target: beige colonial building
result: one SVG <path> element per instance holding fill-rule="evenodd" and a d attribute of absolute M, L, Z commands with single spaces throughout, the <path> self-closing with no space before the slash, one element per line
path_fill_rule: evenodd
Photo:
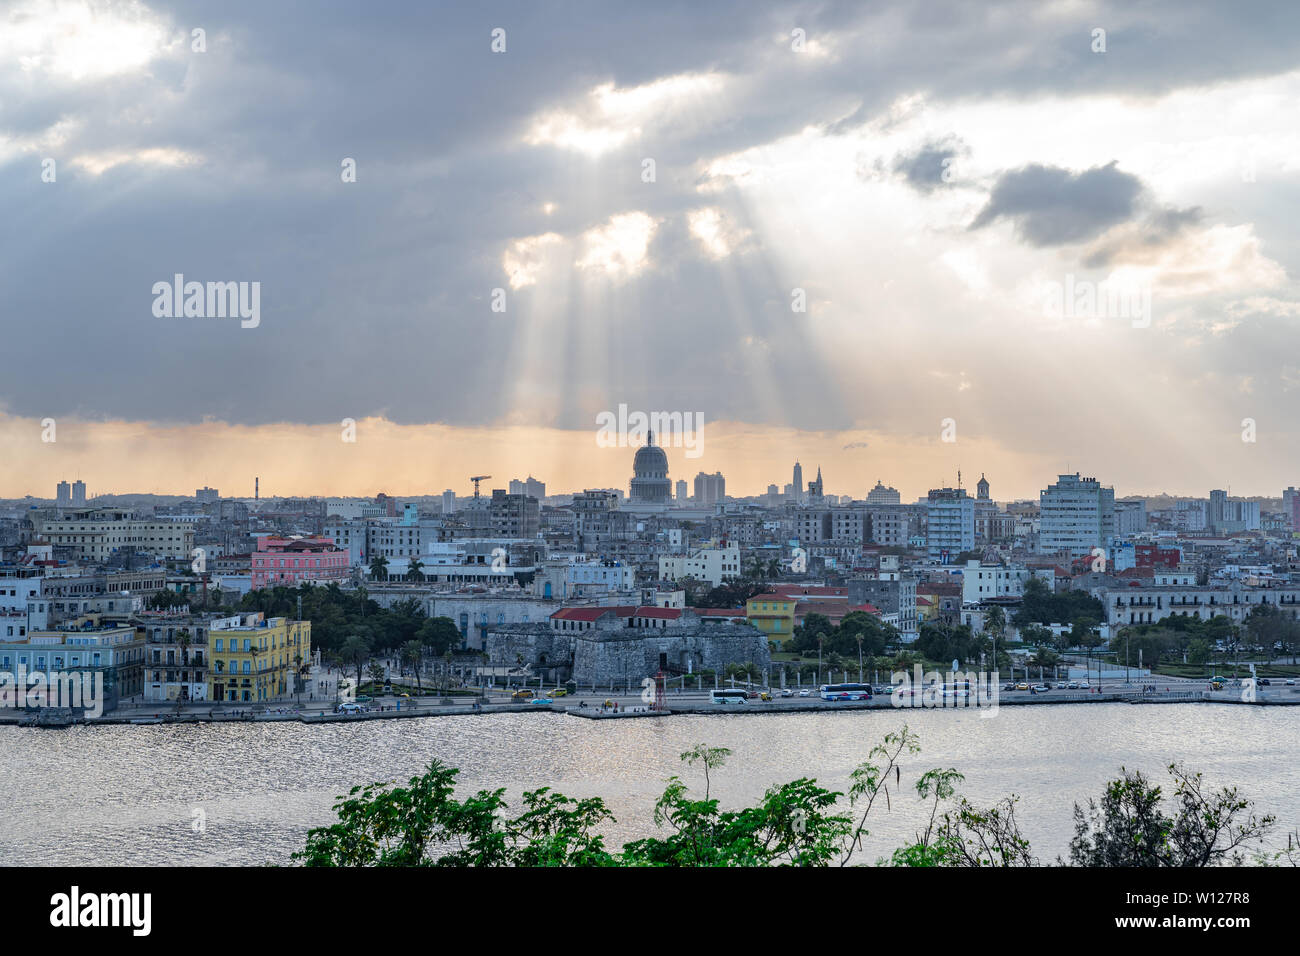
<path fill-rule="evenodd" d="M 79 560 L 90 562 L 108 561 L 115 552 L 133 551 L 173 560 L 190 559 L 193 546 L 193 530 L 174 522 L 135 518 L 130 510 L 107 508 L 76 510 L 34 518 L 34 532 L 53 546 L 74 548 Z"/>

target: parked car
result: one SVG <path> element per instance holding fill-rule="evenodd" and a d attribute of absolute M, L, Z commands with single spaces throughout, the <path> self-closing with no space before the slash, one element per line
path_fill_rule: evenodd
<path fill-rule="evenodd" d="M 1013 691 L 1017 689 L 1017 684 L 1014 682 L 1008 682 L 1003 686 L 1002 691 Z"/>
<path fill-rule="evenodd" d="M 1089 689 L 1090 685 L 1088 680 L 1085 679 L 1078 682 L 1078 689 Z"/>
<path fill-rule="evenodd" d="M 1058 682 L 1054 685 L 1056 689 L 1067 689 L 1068 686 L 1066 682 Z"/>
<path fill-rule="evenodd" d="M 1030 685 L 1026 682 L 1020 682 L 1015 685 L 1015 689 L 1019 691 L 1024 691 L 1030 689 Z"/>
<path fill-rule="evenodd" d="M 1034 692 L 1039 693 L 1043 693 L 1048 691 L 1052 688 L 1045 684 L 1038 684 L 1033 687 Z"/>
<path fill-rule="evenodd" d="M 1079 681 L 1069 681 L 1066 685 L 1066 689 L 1075 690 L 1080 688 Z"/>

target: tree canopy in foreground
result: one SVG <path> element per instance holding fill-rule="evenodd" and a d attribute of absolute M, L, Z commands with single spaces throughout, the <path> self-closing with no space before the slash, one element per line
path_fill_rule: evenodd
<path fill-rule="evenodd" d="M 1040 865 L 1016 821 L 1016 795 L 983 809 L 958 794 L 964 776 L 952 768 L 922 772 L 910 788 L 927 809 L 927 824 L 910 842 L 889 852 L 870 846 L 870 820 L 897 804 L 902 794 L 900 760 L 920 753 L 918 737 L 905 726 L 886 736 L 851 773 L 845 792 L 827 790 L 808 777 L 768 789 L 757 805 L 724 810 L 710 790 L 731 751 L 699 744 L 680 758 L 703 775 L 704 793 L 693 792 L 678 775 L 670 776 L 652 814 L 658 834 L 630 842 L 617 851 L 607 849 L 600 827 L 614 818 L 601 798 L 573 799 L 546 787 L 524 793 L 521 808 L 512 813 L 501 789 L 479 791 L 460 800 L 455 796 L 457 769 L 435 760 L 405 787 L 383 782 L 355 787 L 335 805 L 337 823 L 309 831 L 305 847 L 291 858 L 306 866 L 847 866 L 875 856 L 878 865 L 969 867 Z M 1167 814 L 1163 793 L 1140 773 L 1121 770 L 1123 777 L 1108 784 L 1100 802 L 1074 808 L 1076 831 L 1065 866 L 1202 866 L 1245 863 L 1244 851 L 1251 847 L 1253 863 L 1300 862 L 1300 850 L 1263 853 L 1263 840 L 1275 824 L 1273 816 L 1258 817 L 1234 788 L 1208 792 L 1199 776 L 1174 765 L 1169 768 L 1174 784 L 1172 807 Z"/>

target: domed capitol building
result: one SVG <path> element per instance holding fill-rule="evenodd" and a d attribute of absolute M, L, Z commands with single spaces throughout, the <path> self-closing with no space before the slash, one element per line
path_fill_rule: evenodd
<path fill-rule="evenodd" d="M 671 483 L 668 477 L 668 463 L 666 454 L 663 449 L 654 444 L 654 433 L 650 430 L 646 445 L 637 450 L 634 460 L 634 475 L 630 484 L 630 503 L 638 505 L 651 505 L 667 507 L 671 504 Z"/>

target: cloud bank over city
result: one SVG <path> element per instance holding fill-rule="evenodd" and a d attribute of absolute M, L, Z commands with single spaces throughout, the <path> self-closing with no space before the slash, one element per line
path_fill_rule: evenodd
<path fill-rule="evenodd" d="M 1000 497 L 1031 496 L 1060 470 L 1085 470 L 1126 493 L 1233 491 L 1269 495 L 1296 481 L 1300 245 L 1293 220 L 1300 203 L 1300 7 L 1283 3 L 704 4 L 600 5 L 390 3 L 358 11 L 310 3 L 12 2 L 0 10 L 0 254 L 7 369 L 0 395 L 0 435 L 23 453 L 0 468 L 0 495 L 48 494 L 48 478 L 78 467 L 97 490 L 178 491 L 258 473 L 285 493 L 436 492 L 477 472 L 540 473 L 554 489 L 627 483 L 630 451 L 595 447 L 596 415 L 620 406 L 699 413 L 714 430 L 699 461 L 670 456 L 673 479 L 721 469 L 733 495 L 788 481 L 793 458 L 824 469 L 828 491 L 862 497 L 878 477 L 910 496 L 984 471 Z M 260 282 L 260 321 L 153 313 L 151 288 L 180 274 L 189 282 Z M 1055 314 L 1043 304 L 1065 284 L 1146 289 L 1149 322 L 1105 314 Z M 338 442 L 343 418 L 371 424 L 352 447 Z M 60 422 L 60 441 L 37 447 L 45 418 Z M 957 442 L 941 441 L 943 420 L 955 420 Z M 1256 441 L 1242 442 L 1243 419 L 1257 422 Z"/>

